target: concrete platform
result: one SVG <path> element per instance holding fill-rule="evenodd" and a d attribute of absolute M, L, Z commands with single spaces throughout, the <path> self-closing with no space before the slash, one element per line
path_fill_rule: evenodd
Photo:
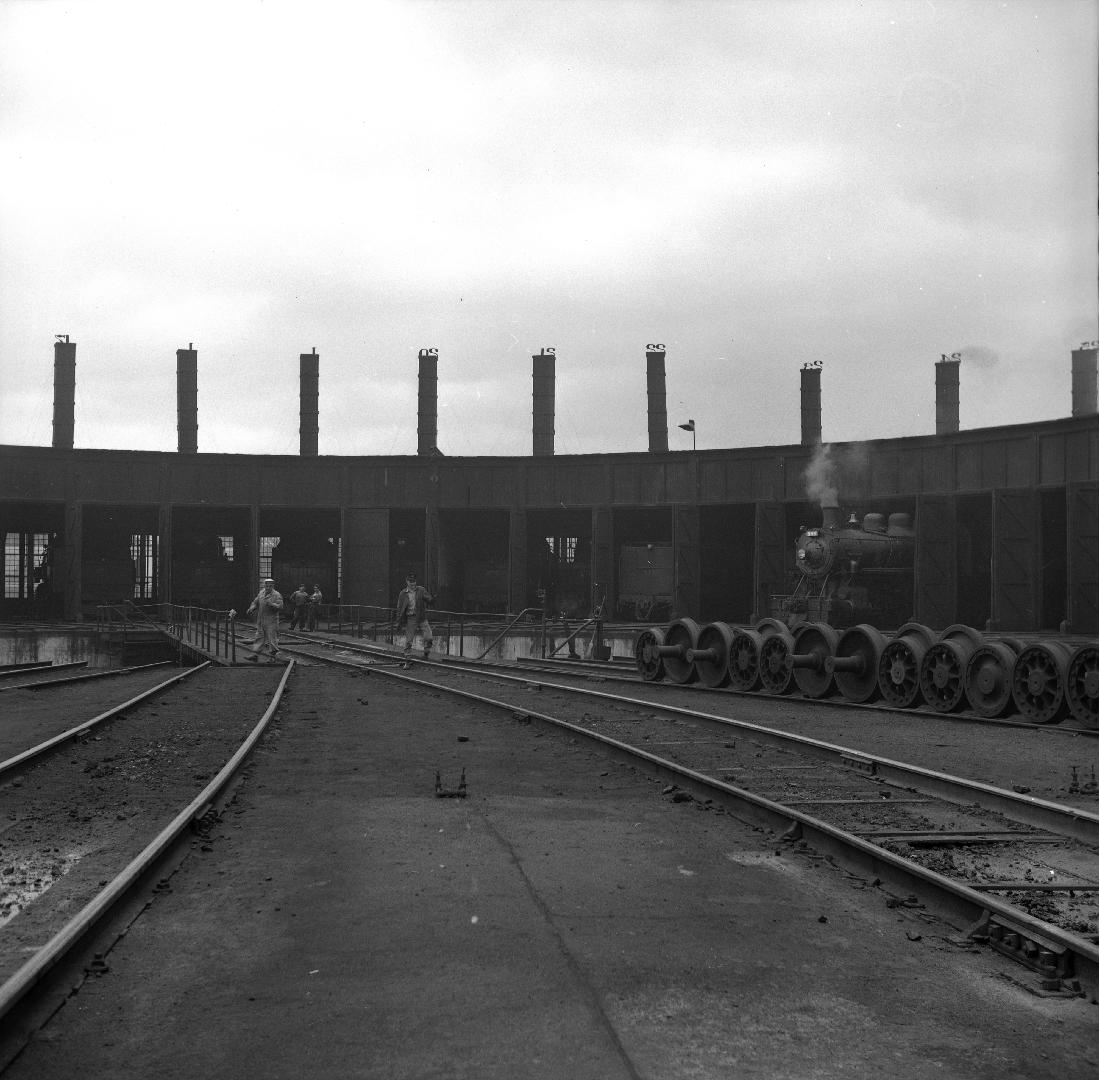
<path fill-rule="evenodd" d="M 693 802 L 673 803 L 658 784 L 559 735 L 437 695 L 417 696 L 384 678 L 299 667 L 286 703 L 222 821 L 108 955 L 109 973 L 89 980 L 5 1074 L 15 1080 L 191 1078 L 571 1080 L 633 1078 L 788 1078 L 1013 1080 L 1099 1076 L 1099 1007 L 1087 1001 L 1036 998 L 1010 978 L 1030 979 L 999 956 L 950 943 L 951 931 L 814 856 Z M 467 798 L 436 798 L 435 772 L 453 789 L 464 767 Z"/>

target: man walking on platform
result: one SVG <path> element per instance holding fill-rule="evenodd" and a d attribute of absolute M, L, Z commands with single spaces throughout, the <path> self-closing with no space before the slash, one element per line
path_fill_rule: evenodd
<path fill-rule="evenodd" d="M 427 605 L 433 598 L 424 587 L 418 585 L 415 572 L 410 570 L 407 576 L 405 586 L 399 595 L 394 627 L 395 631 L 403 626 L 406 634 L 404 652 L 406 657 L 410 657 L 414 638 L 418 630 L 422 633 L 424 659 L 429 656 L 433 640 L 433 633 L 427 618 Z"/>
<path fill-rule="evenodd" d="M 274 579 L 265 578 L 262 589 L 248 609 L 248 614 L 256 613 L 256 635 L 251 644 L 256 650 L 256 655 L 249 658 L 254 662 L 258 662 L 258 654 L 269 648 L 271 653 L 272 661 L 280 656 L 278 645 L 278 633 L 280 613 L 283 607 L 283 597 L 274 587 Z"/>

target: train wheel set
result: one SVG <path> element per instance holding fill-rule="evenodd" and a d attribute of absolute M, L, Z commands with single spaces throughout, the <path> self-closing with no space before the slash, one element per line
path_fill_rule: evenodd
<path fill-rule="evenodd" d="M 927 706 L 941 714 L 967 710 L 987 719 L 1017 715 L 1032 723 L 1053 724 L 1071 716 L 1087 728 L 1099 729 L 1099 641 L 1023 640 L 955 624 L 938 633 L 920 623 L 908 622 L 889 634 L 865 623 L 841 631 L 822 623 L 805 623 L 793 629 L 773 618 L 743 627 L 715 621 L 703 625 L 686 618 L 673 620 L 666 628 L 646 628 L 635 642 L 636 664 L 643 679 L 782 695 L 798 691 L 813 700 L 838 696 L 858 704 L 880 700 L 896 709 Z"/>

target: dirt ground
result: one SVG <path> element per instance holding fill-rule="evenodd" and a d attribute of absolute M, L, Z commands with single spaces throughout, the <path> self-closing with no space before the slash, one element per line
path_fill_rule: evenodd
<path fill-rule="evenodd" d="M 990 951 L 959 943 L 953 930 L 818 857 L 697 803 L 671 801 L 660 784 L 561 735 L 434 693 L 413 692 L 386 679 L 301 666 L 291 681 L 290 695 L 219 825 L 108 955 L 109 972 L 87 981 L 5 1074 L 17 1080 L 65 1080 L 74 1075 L 138 1078 L 473 1078 L 477 1080 L 661 1078 L 905 1080 L 1036 1080 L 1099 1076 L 1099 1006 L 1084 999 L 1045 999 L 1027 992 L 1027 975 Z M 466 798 L 436 798 L 435 779 L 453 791 L 465 770 Z"/>

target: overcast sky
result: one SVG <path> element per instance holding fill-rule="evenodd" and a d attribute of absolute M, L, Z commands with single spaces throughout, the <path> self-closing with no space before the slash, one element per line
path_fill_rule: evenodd
<path fill-rule="evenodd" d="M 299 353 L 319 350 L 321 454 L 415 454 L 418 349 L 439 349 L 439 447 L 448 455 L 531 454 L 531 354 L 556 347 L 556 453 L 647 450 L 646 343 L 665 343 L 670 448 L 690 450 L 691 436 L 675 426 L 694 417 L 699 449 L 800 441 L 800 366 L 822 361 L 822 427 L 826 442 L 934 433 L 934 362 L 960 351 L 963 429 L 1070 415 L 1072 349 L 1099 336 L 1097 320 L 1097 0 L 774 0 L 323 3 L 0 0 L 0 444 L 51 444 L 54 334 L 77 342 L 76 447 L 176 450 L 175 350 L 194 342 L 199 362 L 199 451 L 297 454 Z"/>

